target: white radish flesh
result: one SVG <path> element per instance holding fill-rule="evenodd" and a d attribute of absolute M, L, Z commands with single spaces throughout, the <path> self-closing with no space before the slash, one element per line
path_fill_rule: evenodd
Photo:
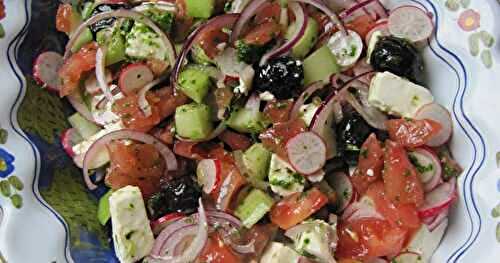
<path fill-rule="evenodd" d="M 326 146 L 322 139 L 317 135 L 313 132 L 303 132 L 293 137 L 287 142 L 286 147 L 288 157 L 292 166 L 300 173 L 305 175 L 309 175 L 313 174 L 321 169 L 324 165 L 326 161 Z"/>
<path fill-rule="evenodd" d="M 85 81 L 84 83 L 85 89 L 89 94 L 94 95 L 95 95 L 102 92 L 100 88 L 96 77 L 95 74 L 91 74 Z M 110 71 L 106 70 L 105 73 L 105 78 L 108 84 L 112 82 L 113 78 L 113 77 Z"/>
<path fill-rule="evenodd" d="M 202 159 L 198 164 L 196 173 L 199 184 L 203 186 L 203 191 L 208 194 L 209 194 L 215 189 L 217 184 L 220 179 L 221 165 L 220 160 L 212 159 Z"/>
<path fill-rule="evenodd" d="M 449 181 L 442 184 L 435 189 L 430 192 L 426 194 L 425 201 L 424 205 L 419 209 L 418 213 L 421 218 L 433 217 L 437 215 L 449 207 L 456 197 L 456 181 L 453 179 Z"/>
<path fill-rule="evenodd" d="M 391 34 L 397 37 L 406 39 L 412 42 L 416 42 L 424 40 L 430 37 L 432 33 L 434 28 L 432 20 L 425 11 L 415 6 L 406 5 L 397 8 L 392 11 L 388 19 L 388 27 Z"/>
<path fill-rule="evenodd" d="M 59 92 L 60 87 L 62 83 L 58 73 L 64 62 L 62 56 L 56 52 L 48 51 L 50 52 L 45 52 L 39 55 L 36 60 L 33 69 L 33 75 L 39 84 L 42 85 L 49 90 L 55 92 Z"/>
<path fill-rule="evenodd" d="M 134 94 L 132 93 L 137 92 L 147 84 L 153 81 L 154 77 L 153 73 L 147 65 L 140 63 L 136 63 L 128 66 L 124 69 L 122 71 L 119 78 L 119 86 L 123 93 L 127 95 Z"/>
<path fill-rule="evenodd" d="M 343 172 L 336 172 L 333 174 L 328 176 L 328 183 L 334 190 L 337 194 L 336 205 L 336 213 L 343 211 L 350 203 L 351 205 L 354 195 L 353 186 L 348 176 Z"/>
<path fill-rule="evenodd" d="M 451 137 L 453 129 L 453 124 L 450 112 L 442 106 L 436 103 L 431 103 L 421 107 L 417 112 L 415 118 L 420 120 L 425 119 L 429 119 L 437 122 L 441 125 L 441 129 L 438 134 L 434 135 L 427 143 L 428 146 L 435 147 L 440 146 L 448 142 Z"/>
<path fill-rule="evenodd" d="M 441 177 L 442 173 L 442 168 L 439 159 L 435 153 L 428 149 L 424 148 L 419 148 L 410 152 L 409 156 L 416 167 L 419 173 L 421 181 L 424 185 L 424 186 L 436 180 L 434 177 Z"/>

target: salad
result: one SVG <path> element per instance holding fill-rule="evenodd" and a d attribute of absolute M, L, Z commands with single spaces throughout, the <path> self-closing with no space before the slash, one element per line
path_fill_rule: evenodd
<path fill-rule="evenodd" d="M 105 227 L 111 227 L 115 254 L 121 262 L 398 262 L 403 263 L 428 262 L 445 232 L 448 213 L 457 196 L 456 178 L 462 170 L 452 157 L 447 146 L 453 131 L 452 119 L 447 109 L 437 103 L 426 85 L 422 52 L 434 29 L 432 16 L 415 6 L 400 6 L 389 11 L 377 0 L 186 0 L 164 1 L 116 0 L 78 0 L 61 2 L 56 15 L 56 29 L 67 34 L 68 40 L 64 54 L 48 51 L 39 55 L 34 64 L 34 76 L 44 87 L 70 102 L 76 112 L 67 119 L 72 126 L 61 135 L 61 144 L 81 170 L 88 190 L 107 189 L 99 201 L 97 220 Z"/>

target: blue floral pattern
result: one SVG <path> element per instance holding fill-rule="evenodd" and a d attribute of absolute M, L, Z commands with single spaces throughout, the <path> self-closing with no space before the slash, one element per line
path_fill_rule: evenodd
<path fill-rule="evenodd" d="M 14 164 L 15 157 L 4 149 L 0 147 L 0 178 L 5 178 L 11 174 L 14 170 L 15 169 Z"/>

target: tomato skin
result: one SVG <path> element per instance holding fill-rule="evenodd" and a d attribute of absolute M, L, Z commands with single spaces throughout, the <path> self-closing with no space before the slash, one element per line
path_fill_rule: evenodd
<path fill-rule="evenodd" d="M 160 181 L 163 177 L 165 168 L 165 163 L 163 158 L 153 145 L 145 144 L 137 144 L 125 145 L 124 143 L 116 141 L 117 142 L 112 142 L 107 145 L 111 162 L 111 169 L 106 178 L 106 183 L 114 189 L 118 189 L 127 185 L 134 185 L 139 187 L 144 197 L 146 198 L 159 190 Z"/>
<path fill-rule="evenodd" d="M 244 40 L 245 43 L 251 45 L 256 45 L 261 46 L 266 44 L 276 37 L 280 35 L 281 31 L 281 28 L 279 24 L 273 21 L 269 21 L 258 25 L 253 28 L 245 35 Z"/>
<path fill-rule="evenodd" d="M 337 257 L 345 259 L 360 260 L 362 261 L 377 257 L 396 255 L 400 252 L 403 247 L 406 237 L 407 231 L 400 228 L 391 226 L 387 221 L 376 219 L 363 219 L 348 223 L 341 223 L 338 228 L 339 238 L 338 246 L 336 252 Z"/>
<path fill-rule="evenodd" d="M 359 157 L 358 166 L 354 173 L 351 177 L 351 180 L 358 194 L 363 195 L 368 188 L 370 184 L 380 179 L 381 177 L 383 166 L 384 152 L 380 142 L 377 139 L 375 134 L 371 134 L 366 140 L 363 144 L 361 148 L 361 153 Z"/>
<path fill-rule="evenodd" d="M 388 198 L 397 205 L 402 204 L 413 204 L 417 207 L 420 207 L 424 202 L 424 190 L 418 174 L 416 170 L 410 162 L 405 149 L 400 145 L 394 142 L 387 140 L 386 143 L 386 150 L 384 162 L 385 166 L 383 177 L 385 192 Z"/>
<path fill-rule="evenodd" d="M 427 119 L 419 120 L 394 119 L 386 121 L 386 125 L 390 138 L 403 146 L 411 148 L 416 148 L 424 145 L 436 134 L 441 130 L 441 125 L 437 122 Z"/>
<path fill-rule="evenodd" d="M 96 56 L 98 45 L 94 42 L 87 44 L 81 48 L 78 52 L 73 54 L 70 58 L 65 61 L 63 65 L 60 69 L 58 73 L 62 80 L 62 85 L 59 96 L 63 97 L 71 94 L 78 89 L 78 85 L 81 77 L 83 73 L 89 71 L 95 67 L 96 63 Z"/>
<path fill-rule="evenodd" d="M 366 39 L 365 38 L 368 33 L 373 27 L 375 23 L 371 16 L 367 15 L 362 15 L 355 18 L 351 21 L 347 23 L 345 27 L 354 31 L 358 33 L 362 39 Z"/>
<path fill-rule="evenodd" d="M 56 29 L 61 32 L 63 32 L 69 35 L 74 27 L 73 22 L 74 18 L 73 17 L 73 9 L 71 5 L 72 4 L 60 4 L 57 11 L 56 18 Z"/>
<path fill-rule="evenodd" d="M 231 210 L 231 205 L 232 201 L 236 196 L 239 190 L 247 183 L 246 179 L 239 171 L 239 170 L 234 163 L 223 161 L 221 161 L 221 180 L 218 181 L 214 188 L 211 192 L 210 195 L 215 202 L 217 209 L 228 212 Z"/>
<path fill-rule="evenodd" d="M 228 34 L 223 32 L 221 28 L 214 28 L 212 29 L 203 31 L 199 37 L 198 36 L 199 41 L 198 43 L 205 52 L 205 53 L 208 57 L 212 59 L 216 57 L 216 56 L 222 51 L 217 48 L 217 46 L 222 43 L 227 43 L 229 39 L 229 35 Z"/>
<path fill-rule="evenodd" d="M 244 150 L 248 149 L 251 145 L 252 144 L 250 139 L 246 136 L 239 133 L 227 130 L 226 130 L 218 136 L 219 139 L 231 147 L 232 150 Z"/>
<path fill-rule="evenodd" d="M 286 143 L 289 139 L 298 134 L 302 132 L 306 131 L 306 127 L 305 122 L 300 118 L 295 119 L 287 122 L 281 123 L 275 123 L 273 127 L 260 134 L 259 138 L 260 138 L 264 146 L 285 160 L 288 160 L 288 156 L 286 152 Z"/>
<path fill-rule="evenodd" d="M 235 254 L 228 245 L 226 245 L 218 233 L 214 232 L 208 239 L 206 244 L 204 248 L 195 262 L 204 263 L 208 262 L 213 263 L 226 263 L 233 262 L 235 263 L 242 262 L 242 259 Z"/>
<path fill-rule="evenodd" d="M 273 206 L 270 213 L 270 217 L 272 222 L 281 228 L 286 230 L 292 227 L 306 219 L 325 205 L 328 201 L 328 197 L 315 187 L 303 193 L 295 193 L 284 198 Z"/>
<path fill-rule="evenodd" d="M 291 111 L 293 107 L 293 100 L 275 100 L 268 102 L 265 107 L 263 112 L 266 117 L 270 119 L 273 123 L 285 122 L 289 120 Z"/>
<path fill-rule="evenodd" d="M 271 21 L 279 22 L 280 18 L 281 10 L 280 4 L 275 2 L 276 3 L 270 3 L 268 2 L 263 5 L 259 10 L 256 15 L 254 19 L 254 23 L 256 24 L 260 24 Z"/>

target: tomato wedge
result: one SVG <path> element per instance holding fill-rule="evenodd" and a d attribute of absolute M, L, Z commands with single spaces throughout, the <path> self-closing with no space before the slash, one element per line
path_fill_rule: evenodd
<path fill-rule="evenodd" d="M 60 92 L 60 96 L 63 97 L 73 93 L 78 89 L 79 82 L 81 77 L 83 73 L 89 71 L 95 67 L 96 63 L 96 55 L 98 46 L 96 42 L 92 42 L 82 47 L 78 52 L 73 54 L 70 58 L 65 61 L 63 65 L 59 71 L 59 75 L 62 80 L 62 86 Z"/>
<path fill-rule="evenodd" d="M 271 221 L 283 229 L 288 229 L 306 219 L 325 205 L 328 201 L 328 197 L 315 187 L 303 193 L 296 193 L 286 197 L 274 205 L 270 213 Z"/>
<path fill-rule="evenodd" d="M 255 24 L 261 24 L 265 22 L 272 21 L 279 22 L 280 18 L 281 8 L 279 3 L 275 2 L 276 3 L 266 3 L 260 8 L 255 17 L 254 20 L 253 20 Z"/>
<path fill-rule="evenodd" d="M 356 32 L 360 35 L 362 39 L 366 39 L 365 38 L 368 33 L 373 27 L 375 23 L 371 16 L 367 15 L 361 15 L 363 16 L 358 16 L 354 19 L 346 24 L 346 28 L 350 29 Z"/>
<path fill-rule="evenodd" d="M 273 21 L 269 21 L 258 25 L 253 28 L 245 35 L 244 40 L 245 43 L 251 45 L 256 45 L 261 46 L 266 44 L 276 37 L 280 35 L 281 31 L 281 28 L 279 24 Z"/>
<path fill-rule="evenodd" d="M 203 262 L 220 263 L 235 262 L 233 263 L 243 262 L 241 258 L 236 255 L 227 244 L 226 245 L 220 236 L 217 232 L 210 235 L 206 243 L 204 248 L 199 256 L 195 262 Z"/>
<path fill-rule="evenodd" d="M 380 179 L 382 171 L 383 166 L 384 152 L 382 148 L 381 144 L 377 139 L 375 134 L 371 134 L 366 140 L 361 147 L 359 159 L 357 168 L 351 177 L 352 183 L 358 194 L 363 195 L 368 188 L 370 184 Z"/>
<path fill-rule="evenodd" d="M 399 119 L 394 119 L 386 121 L 386 125 L 390 138 L 405 147 L 414 148 L 419 147 L 424 145 L 435 135 L 441 130 L 441 125 L 437 122 L 432 120 L 426 119 L 421 120 Z"/>
<path fill-rule="evenodd" d="M 273 123 L 285 122 L 289 120 L 290 115 L 293 105 L 294 104 L 292 100 L 274 100 L 269 102 L 268 102 L 265 107 L 263 112 L 266 117 L 270 119 Z"/>
<path fill-rule="evenodd" d="M 218 136 L 219 139 L 228 145 L 233 150 L 245 150 L 250 147 L 252 143 L 250 139 L 246 136 L 239 133 L 227 130 L 226 130 Z"/>
<path fill-rule="evenodd" d="M 288 160 L 288 156 L 286 152 L 286 143 L 289 139 L 302 132 L 306 131 L 306 127 L 305 122 L 300 118 L 299 118 L 283 123 L 275 123 L 273 127 L 270 128 L 264 132 L 259 136 L 264 146 L 285 160 Z"/>
<path fill-rule="evenodd" d="M 417 171 L 411 163 L 404 148 L 400 145 L 392 141 L 386 140 L 385 169 L 383 175 L 383 179 L 386 193 L 388 198 L 397 205 L 402 204 L 413 204 L 417 207 L 420 207 L 424 202 L 424 190 Z"/>

